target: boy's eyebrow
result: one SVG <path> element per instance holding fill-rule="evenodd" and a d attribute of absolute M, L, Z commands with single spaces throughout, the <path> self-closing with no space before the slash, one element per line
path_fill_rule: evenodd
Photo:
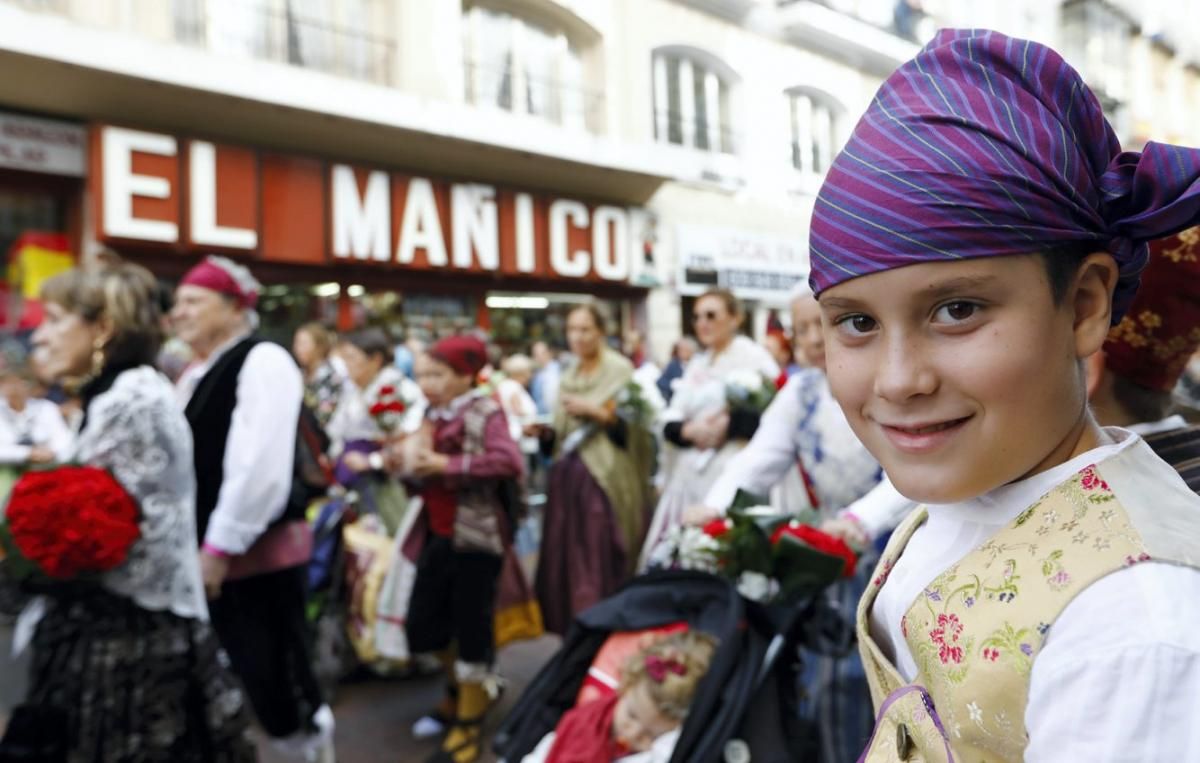
<path fill-rule="evenodd" d="M 998 279 L 992 275 L 983 275 L 979 276 L 963 276 L 933 283 L 917 292 L 919 295 L 931 298 L 936 298 L 962 292 L 983 288 L 992 284 Z"/>
<path fill-rule="evenodd" d="M 850 298 L 841 298 L 824 296 L 819 299 L 819 307 L 823 310 L 847 310 L 859 308 L 863 305 L 860 301 Z"/>
<path fill-rule="evenodd" d="M 997 282 L 996 276 L 990 275 L 964 276 L 934 282 L 923 288 L 917 290 L 912 296 L 925 299 L 934 300 L 968 291 L 985 288 Z M 827 296 L 822 296 L 819 300 L 820 307 L 835 310 L 861 309 L 866 305 L 862 300 L 845 297 L 840 298 Z"/>

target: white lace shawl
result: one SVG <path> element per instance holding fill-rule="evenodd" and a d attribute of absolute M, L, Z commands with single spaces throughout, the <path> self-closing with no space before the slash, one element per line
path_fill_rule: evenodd
<path fill-rule="evenodd" d="M 73 461 L 109 470 L 136 500 L 141 513 L 141 538 L 133 545 L 126 563 L 103 576 L 103 584 L 111 591 L 130 598 L 145 609 L 171 612 L 182 617 L 207 620 L 208 612 L 199 566 L 195 518 L 195 482 L 191 431 L 168 380 L 152 368 L 141 367 L 121 373 L 110 389 L 97 396 L 88 407 L 86 423 L 77 440 Z"/>

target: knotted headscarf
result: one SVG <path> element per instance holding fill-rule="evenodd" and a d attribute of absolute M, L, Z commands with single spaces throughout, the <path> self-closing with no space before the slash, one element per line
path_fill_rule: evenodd
<path fill-rule="evenodd" d="M 815 293 L 858 276 L 923 262 L 1044 252 L 1092 245 L 1113 255 L 1121 270 L 1114 300 L 1114 320 L 1120 319 L 1134 294 L 1147 257 L 1147 242 L 1200 223 L 1200 150 L 1149 142 L 1141 153 L 1123 152 L 1095 97 L 1076 72 L 1058 54 L 1043 45 L 985 30 L 944 30 L 914 58 L 889 76 L 832 166 L 816 201 L 810 234 L 811 284 Z"/>
<path fill-rule="evenodd" d="M 179 284 L 201 287 L 234 298 L 243 309 L 253 310 L 256 305 L 262 286 L 245 267 L 224 257 L 209 255 L 186 273 Z"/>

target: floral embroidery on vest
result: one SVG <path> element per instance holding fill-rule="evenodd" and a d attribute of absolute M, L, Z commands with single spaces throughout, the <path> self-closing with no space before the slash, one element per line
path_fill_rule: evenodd
<path fill-rule="evenodd" d="M 1108 573 L 1151 558 L 1099 468 L 1094 465 L 1084 468 L 1027 508 L 1007 527 L 938 576 L 916 599 L 901 620 L 901 630 L 918 668 L 916 684 L 925 688 L 953 744 L 954 756 L 974 760 L 1019 760 L 1027 743 L 1024 716 L 1032 667 L 1055 618 L 1080 591 Z M 864 652 L 881 684 L 875 688 L 887 695 L 900 689 L 893 670 L 883 668 L 869 649 Z M 881 588 L 903 546 L 882 561 L 874 585 Z"/>

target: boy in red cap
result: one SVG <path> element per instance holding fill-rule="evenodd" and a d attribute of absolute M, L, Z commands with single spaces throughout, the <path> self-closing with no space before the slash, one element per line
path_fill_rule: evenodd
<path fill-rule="evenodd" d="M 448 693 L 437 714 L 454 719 L 440 751 L 430 760 L 465 763 L 476 760 L 482 751 L 482 722 L 498 691 L 491 669 L 494 658 L 493 620 L 497 588 L 510 522 L 501 498 L 503 482 L 522 478 L 523 456 L 509 433 L 507 419 L 497 401 L 476 391 L 476 377 L 488 362 L 486 345 L 474 336 L 457 336 L 441 340 L 416 360 L 415 377 L 429 403 L 427 418 L 432 430 L 431 441 L 400 465 L 405 473 L 417 478 L 430 537 L 420 556 L 406 628 L 412 652 L 438 652 L 447 668 Z"/>

